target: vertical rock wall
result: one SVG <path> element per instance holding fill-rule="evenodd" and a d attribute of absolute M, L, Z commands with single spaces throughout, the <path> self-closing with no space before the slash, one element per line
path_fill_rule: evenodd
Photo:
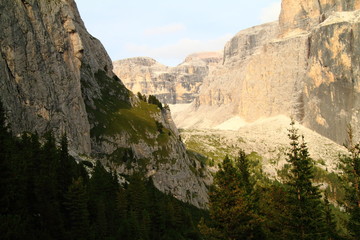
<path fill-rule="evenodd" d="M 197 95 L 204 79 L 208 74 L 211 68 L 222 61 L 222 54 L 219 52 L 207 52 L 205 53 L 199 53 L 188 56 L 183 63 L 175 67 L 169 67 L 161 64 L 150 58 L 140 57 L 114 61 L 114 73 L 123 81 L 127 88 L 136 93 L 139 92 L 146 95 L 155 95 L 162 103 L 171 104 L 191 103 Z"/>
<path fill-rule="evenodd" d="M 87 32 L 73 0 L 0 0 L 0 98 L 5 107 L 8 120 L 14 133 L 18 134 L 24 131 L 37 132 L 41 135 L 50 130 L 58 137 L 66 132 L 69 139 L 69 145 L 73 153 L 90 155 L 102 160 L 105 164 L 111 164 L 121 173 L 130 173 L 136 170 L 141 170 L 148 176 L 152 176 L 155 184 L 160 190 L 172 194 L 179 199 L 204 208 L 208 199 L 205 183 L 195 174 L 194 161 L 189 158 L 167 111 L 161 111 L 156 106 L 141 102 L 130 92 L 112 72 L 112 63 L 101 43 Z M 132 171 L 125 169 L 128 165 L 117 154 L 124 149 L 134 154 L 134 159 L 124 159 L 131 162 Z M 166 133 L 161 134 L 158 129 L 160 123 Z"/>
<path fill-rule="evenodd" d="M 360 131 L 358 127 L 360 106 L 359 91 L 359 49 L 360 0 L 320 0 L 316 1 L 296 0 L 283 0 L 279 24 L 275 23 L 262 25 L 241 31 L 225 45 L 223 64 L 214 68 L 204 80 L 202 87 L 192 109 L 187 109 L 188 113 L 186 121 L 196 124 L 205 121 L 195 118 L 213 116 L 206 120 L 211 128 L 211 123 L 217 123 L 238 116 L 249 122 L 264 118 L 282 114 L 296 119 L 308 127 L 341 144 L 345 142 L 347 125 L 352 123 L 357 139 Z M 216 112 L 223 108 L 221 116 L 208 114 L 204 115 L 198 113 L 206 112 Z"/>

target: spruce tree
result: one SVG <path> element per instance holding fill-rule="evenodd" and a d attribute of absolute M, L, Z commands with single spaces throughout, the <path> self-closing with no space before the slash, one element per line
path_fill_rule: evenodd
<path fill-rule="evenodd" d="M 72 183 L 73 179 L 75 179 L 75 162 L 71 157 L 68 152 L 68 143 L 67 136 L 68 135 L 64 134 L 61 139 L 59 153 L 59 163 L 58 181 L 60 194 L 64 194 Z"/>
<path fill-rule="evenodd" d="M 325 226 L 323 214 L 323 206 L 321 200 L 321 195 L 318 186 L 313 185 L 314 174 L 313 173 L 313 162 L 309 155 L 307 146 L 302 136 L 302 143 L 299 140 L 298 130 L 294 127 L 295 124 L 292 120 L 288 135 L 289 137 L 291 147 L 287 157 L 287 161 L 290 165 L 289 178 L 285 184 L 286 184 L 288 191 L 289 216 L 287 234 L 288 239 L 301 240 L 325 239 Z"/>
<path fill-rule="evenodd" d="M 201 226 L 202 233 L 209 239 L 213 239 L 214 236 L 210 236 L 207 234 L 216 234 L 217 238 L 230 239 L 264 239 L 260 228 L 261 222 L 261 218 L 257 212 L 257 204 L 253 187 L 249 178 L 250 176 L 247 159 L 244 152 L 241 151 L 235 165 L 227 156 L 224 160 L 214 178 L 214 183 L 209 193 L 210 197 L 209 209 L 212 222 L 207 226 Z"/>
<path fill-rule="evenodd" d="M 353 144 L 353 135 L 351 126 L 349 126 L 348 133 L 348 139 L 346 145 L 350 155 L 346 156 L 342 156 L 340 159 L 340 168 L 342 171 L 342 178 L 346 192 L 346 199 L 345 204 L 350 216 L 348 227 L 352 239 L 358 239 L 360 235 L 360 144 Z"/>
<path fill-rule="evenodd" d="M 139 230 L 141 239 L 145 240 L 149 240 L 150 239 L 151 221 L 150 216 L 147 210 L 143 210 L 142 214 L 142 217 L 140 221 Z"/>
<path fill-rule="evenodd" d="M 70 227 L 70 236 L 74 239 L 89 239 L 89 229 L 90 231 L 89 223 L 88 200 L 86 189 L 81 178 L 77 178 L 79 179 L 74 180 L 70 186 L 65 196 L 65 207 L 69 218 L 67 220 Z"/>
<path fill-rule="evenodd" d="M 273 182 L 267 186 L 263 187 L 260 192 L 259 208 L 264 219 L 262 226 L 265 235 L 267 240 L 288 240 L 289 238 L 284 230 L 288 219 L 289 209 L 286 198 L 283 196 L 286 196 L 286 191 L 282 183 L 277 182 Z"/>
<path fill-rule="evenodd" d="M 334 215 L 332 212 L 331 205 L 328 199 L 327 191 L 326 193 L 325 191 L 324 204 L 325 217 L 326 235 L 326 239 L 329 240 L 334 240 L 338 239 L 337 228 L 336 223 L 334 219 Z"/>
<path fill-rule="evenodd" d="M 249 162 L 244 151 L 240 149 L 239 154 L 239 155 L 237 159 L 236 164 L 239 170 L 240 181 L 239 184 L 250 194 L 253 189 L 253 185 L 250 181 L 250 177 Z"/>
<path fill-rule="evenodd" d="M 1 102 L 0 103 L 0 177 L 0 203 L 1 209 L 0 214 L 4 214 L 10 211 L 10 204 L 11 202 L 9 194 L 12 187 L 11 185 L 12 177 L 12 173 L 10 168 L 11 160 L 10 158 L 11 154 L 12 142 L 11 135 L 7 126 L 6 123 L 5 111 Z"/>

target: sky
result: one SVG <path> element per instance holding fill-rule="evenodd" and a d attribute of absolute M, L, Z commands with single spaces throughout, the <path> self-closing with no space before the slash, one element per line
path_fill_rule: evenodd
<path fill-rule="evenodd" d="M 144 56 L 153 58 L 164 65 L 175 66 L 181 63 L 189 54 L 206 51 L 221 51 L 226 43 L 239 31 L 260 24 L 277 20 L 280 12 L 281 0 L 175 0 L 75 0 L 87 30 L 95 37 L 101 41 L 113 61 L 133 57 Z"/>

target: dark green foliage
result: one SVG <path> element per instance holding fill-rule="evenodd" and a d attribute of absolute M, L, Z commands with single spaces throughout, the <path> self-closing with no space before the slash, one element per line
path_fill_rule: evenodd
<path fill-rule="evenodd" d="M 60 154 L 59 158 L 60 162 L 58 163 L 59 165 L 58 179 L 59 187 L 60 194 L 64 194 L 72 183 L 73 179 L 72 179 L 75 173 L 73 172 L 75 169 L 75 164 L 73 160 L 71 158 L 68 153 L 68 142 L 66 134 L 62 136 L 61 143 L 59 154 Z"/>
<path fill-rule="evenodd" d="M 341 157 L 342 179 L 347 193 L 344 203 L 347 212 L 342 212 L 329 203 L 326 193 L 322 204 L 318 187 L 313 186 L 314 173 L 313 164 L 304 141 L 300 141 L 295 127 L 290 130 L 291 148 L 288 157 L 288 164 L 281 174 L 284 178 L 284 184 L 269 180 L 261 174 L 261 157 L 253 153 L 247 155 L 241 150 L 238 157 L 234 162 L 227 157 L 216 174 L 210 193 L 210 209 L 209 213 L 182 202 L 157 190 L 151 180 L 138 173 L 128 177 L 122 187 L 118 182 L 118 175 L 108 172 L 101 163 L 83 162 L 79 164 L 68 153 L 68 142 L 65 134 L 58 145 L 51 132 L 47 134 L 41 143 L 37 134 L 24 133 L 20 138 L 14 138 L 6 125 L 4 110 L 0 104 L 0 239 L 90 239 L 154 240 L 179 239 L 268 239 L 274 240 L 316 239 L 358 239 L 360 228 L 359 196 L 360 146 L 355 144 L 351 149 L 350 156 Z M 129 163 L 136 160 L 131 148 L 119 148 L 110 156 L 111 160 Z M 164 134 L 159 134 L 159 142 L 167 133 L 160 123 L 152 122 L 153 128 Z M 192 152 L 191 157 L 206 165 L 206 159 Z M 93 170 L 90 179 L 83 165 Z M 104 102 L 108 111 L 115 107 Z M 315 174 L 324 175 L 318 169 Z M 347 225 L 349 232 L 342 227 Z M 348 232 L 352 235 L 347 238 Z"/>
<path fill-rule="evenodd" d="M 324 201 L 322 201 L 319 188 L 313 185 L 314 175 L 314 169 L 312 160 L 309 155 L 306 143 L 299 140 L 299 136 L 292 122 L 292 127 L 289 131 L 290 145 L 288 156 L 288 163 L 281 172 L 283 182 L 274 181 L 267 178 L 258 169 L 256 161 L 249 161 L 254 159 L 253 154 L 247 155 L 241 150 L 237 160 L 233 163 L 227 156 L 224 160 L 214 178 L 214 184 L 210 190 L 210 220 L 202 219 L 199 226 L 204 239 L 252 239 L 291 240 L 305 239 L 312 240 L 325 239 L 329 240 L 342 239 L 347 239 L 347 232 L 343 227 L 347 219 L 345 214 L 330 204 L 326 193 Z M 350 216 L 349 230 L 359 229 L 356 224 L 351 225 L 352 221 Z M 358 236 L 355 232 L 353 236 Z"/>
<path fill-rule="evenodd" d="M 68 142 L 65 134 L 57 148 L 56 141 L 51 133 L 47 134 L 43 146 L 37 134 L 24 133 L 21 138 L 14 138 L 3 123 L 0 127 L 1 171 L 0 240 L 13 239 L 67 239 L 71 240 L 88 239 L 92 240 L 99 239 L 141 239 L 145 240 L 160 239 L 201 239 L 196 226 L 201 217 L 206 217 L 206 212 L 179 201 L 172 197 L 158 191 L 153 185 L 151 180 L 147 180 L 138 174 L 128 178 L 128 183 L 121 187 L 115 174 L 107 172 L 100 162 L 95 164 L 90 180 L 82 163 L 76 163 L 75 159 L 68 154 Z M 127 157 L 133 157 L 131 153 L 125 149 L 122 156 L 125 162 Z M 89 161 L 86 166 L 92 166 Z"/>
<path fill-rule="evenodd" d="M 145 94 L 143 96 L 139 91 L 137 94 L 138 98 L 142 101 L 147 102 L 147 98 Z"/>
<path fill-rule="evenodd" d="M 293 122 L 292 121 L 288 136 L 289 136 L 291 147 L 287 160 L 290 165 L 288 176 L 288 179 L 285 181 L 287 193 L 287 202 L 289 209 L 289 213 L 285 229 L 288 239 L 326 239 L 324 218 L 320 192 L 318 187 L 314 186 L 312 182 L 314 178 L 313 169 L 313 163 L 311 158 L 310 158 L 306 144 L 303 139 L 299 143 L 299 136 Z"/>
<path fill-rule="evenodd" d="M 82 91 L 86 92 L 85 96 L 91 96 L 91 99 L 85 99 L 86 108 L 88 115 L 89 121 L 92 127 L 90 131 L 92 139 L 99 141 L 106 141 L 107 136 L 113 136 L 117 134 L 126 135 L 129 144 L 144 141 L 149 145 L 153 146 L 158 142 L 165 150 L 167 141 L 172 133 L 164 127 L 163 132 L 168 135 L 163 134 L 159 140 L 155 134 L 158 130 L 155 117 L 161 112 L 162 104 L 154 97 L 149 98 L 152 105 L 144 101 L 140 101 L 134 102 L 130 101 L 132 94 L 118 79 L 107 76 L 106 72 L 100 70 L 93 75 L 96 81 L 99 86 L 93 88 L 90 84 L 96 84 L 83 76 L 82 81 Z M 89 94 L 96 89 L 101 90 Z M 162 156 L 169 155 L 165 153 Z M 144 96 L 140 97 L 145 100 Z"/>
<path fill-rule="evenodd" d="M 65 194 L 65 201 L 64 201 L 67 224 L 69 229 L 71 233 L 71 237 L 74 239 L 89 239 L 90 226 L 89 223 L 88 201 L 88 197 L 87 193 L 86 188 L 81 177 L 80 176 L 77 180 L 73 180 L 72 184 L 69 186 L 68 190 Z"/>
<path fill-rule="evenodd" d="M 91 100 L 85 100 L 86 108 L 88 115 L 89 121 L 94 124 L 91 130 L 91 136 L 97 139 L 105 134 L 109 134 L 109 131 L 113 132 L 115 129 L 114 125 L 114 121 L 117 116 L 117 112 L 122 109 L 131 109 L 131 105 L 129 99 L 130 92 L 121 83 L 118 79 L 111 78 L 102 70 L 97 71 L 94 75 L 95 78 L 100 87 L 101 97 L 99 98 L 95 97 Z M 92 88 L 87 84 L 89 84 L 86 79 L 82 79 L 82 91 L 91 91 Z M 93 104 L 89 103 L 93 102 Z"/>
<path fill-rule="evenodd" d="M 154 187 L 151 180 L 146 180 L 139 174 L 135 174 L 129 178 L 129 183 L 118 193 L 117 200 L 117 210 L 121 220 L 118 235 L 122 239 L 200 239 L 200 235 L 196 227 L 201 217 L 206 217 L 205 211 L 200 210 L 188 204 L 179 201 L 168 195 L 163 194 Z"/>
<path fill-rule="evenodd" d="M 286 190 L 283 184 L 275 182 L 259 190 L 259 207 L 261 216 L 263 217 L 262 228 L 266 237 L 265 239 L 272 240 L 285 240 L 289 239 L 284 228 L 284 224 L 288 224 L 287 223 L 286 219 L 288 219 L 289 209 L 286 198 Z"/>
<path fill-rule="evenodd" d="M 163 129 L 164 127 L 162 123 L 157 121 L 155 122 L 156 124 L 157 129 L 160 134 L 163 133 Z"/>
<path fill-rule="evenodd" d="M 124 163 L 130 163 L 134 161 L 135 161 L 135 157 L 133 152 L 131 148 L 118 148 L 109 156 L 109 160 L 113 162 L 121 164 Z"/>
<path fill-rule="evenodd" d="M 331 240 L 339 239 L 336 222 L 335 223 L 335 218 L 333 213 L 332 210 L 330 202 L 329 202 L 327 194 L 325 192 L 324 205 L 325 223 L 325 227 L 326 239 Z"/>
<path fill-rule="evenodd" d="M 148 103 L 153 104 L 157 106 L 162 110 L 163 108 L 162 103 L 156 98 L 157 97 L 153 95 L 149 95 L 148 99 Z"/>
<path fill-rule="evenodd" d="M 7 210 L 9 206 L 11 200 L 9 195 L 6 195 L 7 192 L 11 192 L 11 185 L 9 180 L 11 179 L 11 166 L 9 156 L 14 149 L 12 149 L 14 143 L 12 142 L 11 133 L 9 133 L 8 129 L 5 122 L 6 121 L 5 116 L 5 112 L 3 106 L 0 101 L 0 177 L 0 205 L 2 209 Z"/>
<path fill-rule="evenodd" d="M 235 165 L 227 156 L 224 160 L 219 170 L 215 175 L 214 180 L 214 184 L 210 190 L 210 203 L 209 203 L 211 220 L 209 224 L 204 224 L 200 225 L 200 228 L 207 239 L 264 239 L 261 228 L 261 217 L 258 213 L 258 204 L 256 191 L 251 183 L 249 168 L 249 163 L 244 152 L 240 151 L 239 156 L 235 163 Z"/>
<path fill-rule="evenodd" d="M 167 111 L 170 111 L 170 108 L 168 104 L 166 104 L 162 107 Z"/>
<path fill-rule="evenodd" d="M 346 146 L 348 148 L 350 155 L 346 156 L 342 156 L 340 159 L 340 168 L 342 172 L 341 180 L 343 181 L 344 187 L 346 191 L 345 201 L 345 205 L 350 215 L 348 226 L 349 231 L 352 239 L 358 239 L 360 235 L 360 144 L 353 144 L 353 135 L 351 125 L 348 130 L 348 138 Z"/>
<path fill-rule="evenodd" d="M 250 181 L 249 162 L 244 151 L 242 150 L 239 151 L 239 156 L 236 163 L 239 171 L 240 179 L 240 184 L 245 190 L 246 188 L 246 192 L 250 194 L 250 193 L 253 189 L 253 187 Z"/>
<path fill-rule="evenodd" d="M 90 179 L 88 188 L 89 194 L 89 202 L 90 220 L 91 226 L 95 231 L 95 235 L 96 239 L 103 239 L 112 235 L 115 231 L 116 216 L 115 213 L 117 192 L 119 188 L 119 183 L 118 185 L 117 179 L 114 175 L 106 171 L 101 163 L 97 162 L 92 174 L 92 178 Z"/>
<path fill-rule="evenodd" d="M 65 188 L 62 184 L 69 184 L 61 181 L 65 172 L 72 172 L 71 169 L 63 169 L 63 161 L 64 154 L 61 149 L 56 147 L 55 140 L 51 134 L 47 134 L 43 147 L 39 142 L 39 137 L 35 134 L 24 133 L 21 138 L 15 138 L 10 135 L 7 136 L 8 146 L 7 144 L 6 164 L 9 174 L 3 175 L 1 179 L 8 184 L 2 196 L 5 200 L 1 207 L 1 226 L 9 226 L 16 223 L 16 227 L 8 228 L 0 233 L 5 235 L 0 239 L 60 239 L 67 234 L 66 228 L 64 223 L 63 204 Z M 63 145 L 63 151 L 67 147 Z M 25 232 L 26 237 L 22 237 Z"/>
<path fill-rule="evenodd" d="M 319 167 L 315 166 L 314 169 L 314 175 L 317 182 L 323 182 L 329 185 L 327 187 L 325 190 L 326 194 L 327 194 L 329 199 L 334 200 L 338 200 L 336 201 L 343 202 L 345 198 L 345 190 L 341 181 L 339 178 L 338 174 L 334 172 L 329 172 Z"/>

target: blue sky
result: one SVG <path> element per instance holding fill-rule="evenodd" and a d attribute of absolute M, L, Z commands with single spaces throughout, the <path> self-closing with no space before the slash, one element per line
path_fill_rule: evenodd
<path fill-rule="evenodd" d="M 83 20 L 89 32 L 103 43 L 113 61 L 130 57 L 143 56 L 151 57 L 164 64 L 174 66 L 182 62 L 186 56 L 194 52 L 222 50 L 225 43 L 240 30 L 263 23 L 276 20 L 280 11 L 280 0 L 224 0 L 220 1 L 210 0 L 180 0 L 174 1 L 164 0 L 75 0 Z"/>

